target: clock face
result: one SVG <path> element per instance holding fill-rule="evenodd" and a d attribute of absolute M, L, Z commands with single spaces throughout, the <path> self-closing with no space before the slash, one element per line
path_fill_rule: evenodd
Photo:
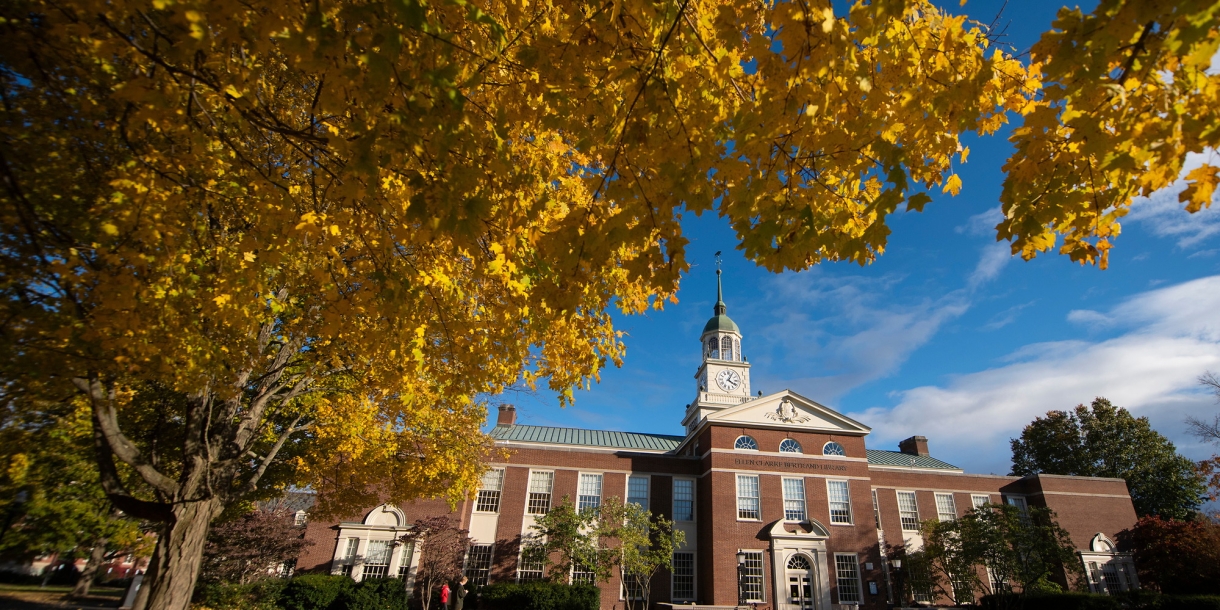
<path fill-rule="evenodd" d="M 732 391 L 741 386 L 741 377 L 736 371 L 729 369 L 720 371 L 716 377 L 717 386 L 726 391 Z"/>

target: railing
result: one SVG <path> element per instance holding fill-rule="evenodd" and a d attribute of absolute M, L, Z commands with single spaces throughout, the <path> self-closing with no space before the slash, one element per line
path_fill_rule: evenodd
<path fill-rule="evenodd" d="M 750 401 L 754 397 L 707 392 L 701 392 L 700 401 L 706 403 L 735 405 Z"/>

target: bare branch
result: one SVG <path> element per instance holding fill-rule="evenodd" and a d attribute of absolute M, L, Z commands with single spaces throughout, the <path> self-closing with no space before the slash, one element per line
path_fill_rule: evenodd
<path fill-rule="evenodd" d="M 103 443 L 109 452 L 134 468 L 143 480 L 158 491 L 168 496 L 174 496 L 178 489 L 177 483 L 157 470 L 141 453 L 138 449 L 120 430 L 115 409 L 111 398 L 100 380 L 77 378 L 73 378 L 73 384 L 90 398 L 95 429 L 100 436 L 98 442 Z"/>

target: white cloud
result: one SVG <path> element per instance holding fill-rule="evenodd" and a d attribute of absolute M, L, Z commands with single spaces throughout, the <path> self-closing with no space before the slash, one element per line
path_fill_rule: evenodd
<path fill-rule="evenodd" d="M 1090 326 L 1107 326 L 1114 322 L 1112 318 L 1094 310 L 1071 310 L 1067 316 L 1067 320 L 1072 323 Z"/>
<path fill-rule="evenodd" d="M 980 285 L 997 277 L 1012 258 L 1011 247 L 1006 241 L 986 246 L 982 251 L 982 255 L 974 270 L 968 279 L 968 286 L 975 289 Z"/>
<path fill-rule="evenodd" d="M 1188 249 L 1196 246 L 1220 232 L 1220 190 L 1214 195 L 1211 206 L 1193 214 L 1186 212 L 1184 204 L 1178 201 L 1178 196 L 1186 187 L 1185 174 L 1201 166 L 1206 161 L 1213 165 L 1220 164 L 1220 155 L 1212 149 L 1203 154 L 1188 153 L 1179 179 L 1170 186 L 1155 192 L 1147 198 L 1139 197 L 1132 202 L 1131 210 L 1125 219 L 1146 225 L 1158 236 L 1176 239 L 1178 247 Z"/>
<path fill-rule="evenodd" d="M 995 236 L 995 226 L 1005 218 L 999 205 L 984 212 L 969 217 L 966 223 L 955 228 L 956 233 L 967 233 L 971 235 L 986 236 Z"/>
<path fill-rule="evenodd" d="M 916 433 L 930 437 L 933 454 L 975 472 L 1007 473 L 1010 455 L 1008 440 L 1036 417 L 1051 409 L 1065 409 L 1103 395 L 1138 416 L 1149 415 L 1154 427 L 1179 444 L 1188 456 L 1203 457 L 1205 449 L 1185 436 L 1183 421 L 1187 415 L 1205 416 L 1218 410 L 1213 398 L 1201 391 L 1196 378 L 1207 369 L 1220 370 L 1220 276 L 1213 276 L 1136 295 L 1106 313 L 1074 311 L 1072 317 L 1090 319 L 1094 313 L 1126 331 L 1109 339 L 1094 341 L 1066 341 L 1030 344 L 1009 355 L 1001 366 L 952 378 L 944 385 L 918 387 L 898 393 L 899 403 L 891 408 L 876 407 L 855 415 L 874 428 L 872 447 L 881 447 Z"/>

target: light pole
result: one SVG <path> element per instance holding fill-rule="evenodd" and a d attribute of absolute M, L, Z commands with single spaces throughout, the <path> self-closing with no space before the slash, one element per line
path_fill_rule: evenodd
<path fill-rule="evenodd" d="M 895 559 L 890 562 L 897 574 L 897 591 L 895 607 L 900 608 L 903 606 L 905 601 L 904 592 L 902 585 L 902 573 L 901 569 L 902 563 L 902 559 Z"/>
<path fill-rule="evenodd" d="M 745 552 L 740 551 L 736 554 L 737 562 L 737 576 L 738 598 L 738 606 L 745 606 L 744 577 L 746 566 L 747 556 Z"/>

